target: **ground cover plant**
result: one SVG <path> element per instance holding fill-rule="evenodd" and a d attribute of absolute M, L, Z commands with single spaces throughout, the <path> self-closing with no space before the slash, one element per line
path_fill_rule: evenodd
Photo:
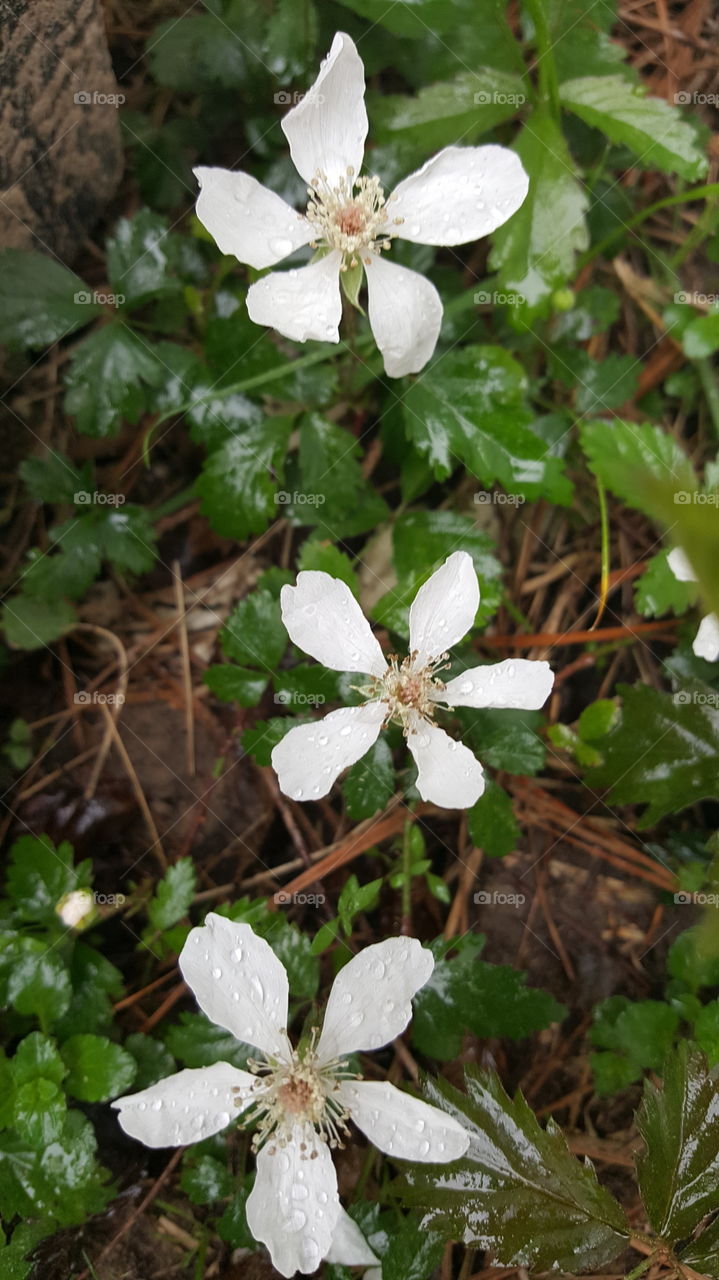
<path fill-rule="evenodd" d="M 122 137 L 125 171 L 85 225 L 67 168 L 40 211 L 8 149 L 0 280 L 3 477 L 0 974 L 0 1276 L 13 1280 L 131 1280 L 320 1274 L 330 1280 L 490 1280 L 546 1274 L 719 1278 L 719 576 L 719 184 L 716 180 L 716 18 L 709 4 L 556 0 L 203 0 L 114 0 L 76 12 L 77 47 L 61 45 L 61 24 L 14 0 L 2 21 L 26 55 L 7 59 L 16 134 L 29 102 L 20 79 L 34 49 L 69 88 L 55 140 L 29 164 L 45 177 L 66 130 L 91 126 Z M 72 246 L 52 236 L 51 213 L 77 226 Z"/>

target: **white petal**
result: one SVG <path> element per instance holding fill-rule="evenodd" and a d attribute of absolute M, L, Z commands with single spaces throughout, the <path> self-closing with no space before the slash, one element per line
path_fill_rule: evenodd
<path fill-rule="evenodd" d="M 498 663 L 473 668 L 447 682 L 443 692 L 437 694 L 435 700 L 452 707 L 538 709 L 543 706 L 553 686 L 554 674 L 546 661 L 508 659 Z"/>
<path fill-rule="evenodd" d="M 220 1062 L 208 1067 L 183 1070 L 138 1093 L 117 1099 L 111 1105 L 120 1112 L 119 1122 L 125 1133 L 151 1147 L 162 1147 L 186 1145 L 200 1141 L 222 1130 L 247 1107 L 256 1077 L 227 1063 Z"/>
<path fill-rule="evenodd" d="M 667 561 L 676 579 L 680 581 L 691 582 L 697 582 L 696 576 L 685 552 L 680 548 L 674 548 L 667 557 Z"/>
<path fill-rule="evenodd" d="M 325 666 L 334 670 L 360 672 L 381 677 L 388 667 L 379 644 L 355 597 L 345 583 L 322 571 L 305 570 L 297 574 L 296 586 L 284 585 L 280 595 L 282 620 L 293 643 Z"/>
<path fill-rule="evenodd" d="M 415 666 L 422 667 L 429 661 L 440 656 L 460 640 L 471 628 L 479 606 L 480 594 L 476 572 L 471 558 L 466 552 L 458 551 L 450 555 L 439 569 L 420 587 L 409 613 L 410 651 L 418 653 Z"/>
<path fill-rule="evenodd" d="M 517 154 L 496 144 L 478 147 L 449 146 L 430 159 L 422 168 L 400 183 L 390 199 L 387 209 L 391 219 L 402 217 L 404 221 L 399 230 L 399 237 L 413 242 L 440 246 L 466 243 L 480 238 L 503 224 L 522 205 L 528 190 L 528 179 Z"/>
<path fill-rule="evenodd" d="M 337 1098 L 350 1113 L 352 1119 L 376 1147 L 395 1158 L 415 1161 L 445 1163 L 459 1158 L 469 1147 L 470 1136 L 458 1122 L 438 1109 L 398 1089 L 386 1082 L 346 1081 L 340 1084 Z"/>
<path fill-rule="evenodd" d="M 299 104 L 286 114 L 282 121 L 282 128 L 289 142 L 293 163 L 305 182 L 310 183 L 320 171 L 324 175 L 330 187 L 335 187 L 351 167 L 356 176 L 361 169 L 368 123 L 364 100 L 365 85 L 363 64 L 351 37 L 338 31 L 314 84 Z"/>
<path fill-rule="evenodd" d="M 473 754 L 463 743 L 454 740 L 440 728 L 417 715 L 415 723 L 407 735 L 407 743 L 418 767 L 417 788 L 422 799 L 440 807 L 461 809 L 472 807 L 484 791 L 484 779 L 482 767 Z"/>
<path fill-rule="evenodd" d="M 719 619 L 714 613 L 703 617 L 693 644 L 693 650 L 695 655 L 711 662 L 719 661 Z"/>
<path fill-rule="evenodd" d="M 340 1207 L 339 1216 L 335 1228 L 330 1249 L 324 1258 L 328 1263 L 347 1266 L 370 1266 L 379 1264 L 379 1260 L 373 1252 L 358 1226 L 345 1210 Z"/>
<path fill-rule="evenodd" d="M 310 1126 L 297 1125 L 287 1137 L 286 1145 L 279 1147 L 276 1140 L 269 1139 L 257 1154 L 255 1183 L 246 1205 L 247 1222 L 253 1237 L 267 1246 L 274 1267 L 283 1277 L 292 1277 L 297 1270 L 306 1275 L 314 1271 L 330 1249 L 340 1210 L 336 1176 L 329 1149 L 325 1142 L 317 1138 Z M 304 1152 L 299 1147 L 303 1143 L 307 1146 Z"/>
<path fill-rule="evenodd" d="M 386 374 L 392 378 L 419 372 L 427 363 L 433 354 L 441 326 L 443 310 L 439 295 L 433 284 L 421 274 L 387 260 L 377 253 L 362 254 L 367 276 L 369 322 L 378 347 L 383 355 Z"/>
<path fill-rule="evenodd" d="M 286 971 L 266 940 L 256 935 L 248 924 L 233 922 L 214 913 L 208 913 L 203 926 L 191 929 L 179 958 L 179 966 L 200 1007 L 210 1020 L 228 1030 L 239 1039 L 258 1048 L 270 1056 L 285 1059 L 288 1053 L 286 1034 L 288 1010 L 288 983 Z"/>
<path fill-rule="evenodd" d="M 314 238 L 315 233 L 310 224 L 277 195 L 248 174 L 215 167 L 198 167 L 194 171 L 201 188 L 196 205 L 197 217 L 213 237 L 222 253 L 232 255 L 258 270 L 275 264 Z"/>
<path fill-rule="evenodd" d="M 328 794 L 340 773 L 365 755 L 378 737 L 387 709 L 382 702 L 369 702 L 360 706 L 340 708 L 317 722 L 292 728 L 272 751 L 271 763 L 277 774 L 280 787 L 284 794 L 296 800 L 310 801 L 319 799 Z"/>
<path fill-rule="evenodd" d="M 340 971 L 333 984 L 326 1007 L 323 1028 L 317 1048 L 318 1059 L 327 1062 L 350 1052 L 376 1049 L 396 1038 L 407 1026 L 412 1016 L 411 999 L 429 979 L 434 967 L 433 954 L 415 939 L 396 936 L 365 948 L 351 959 Z"/>
<path fill-rule="evenodd" d="M 342 310 L 339 280 L 341 254 L 334 250 L 321 259 L 307 266 L 280 272 L 272 272 L 252 285 L 248 291 L 246 300 L 249 316 L 254 323 L 271 327 L 289 339 L 303 343 L 308 339 L 332 342 L 339 342 L 339 326 Z"/>

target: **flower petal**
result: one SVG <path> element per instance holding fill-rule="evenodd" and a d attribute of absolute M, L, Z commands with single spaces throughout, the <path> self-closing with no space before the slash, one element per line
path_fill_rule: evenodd
<path fill-rule="evenodd" d="M 379 1264 L 379 1260 L 373 1252 L 358 1226 L 341 1206 L 330 1249 L 325 1256 L 326 1262 L 338 1265 L 367 1267 Z"/>
<path fill-rule="evenodd" d="M 459 1158 L 468 1149 L 470 1137 L 458 1121 L 436 1108 L 396 1088 L 388 1082 L 342 1081 L 336 1096 L 340 1102 L 350 1113 L 352 1119 L 376 1147 L 395 1158 L 415 1161 L 445 1163 Z"/>
<path fill-rule="evenodd" d="M 328 1062 L 350 1052 L 376 1049 L 398 1037 L 408 1024 L 412 1016 L 411 999 L 428 980 L 434 967 L 434 957 L 415 938 L 394 937 L 366 947 L 341 969 L 333 984 L 326 1007 L 323 1027 L 317 1047 L 319 1061 Z"/>
<path fill-rule="evenodd" d="M 266 940 L 256 935 L 248 924 L 233 922 L 214 913 L 208 913 L 204 925 L 191 929 L 179 958 L 179 966 L 201 1009 L 211 1021 L 225 1028 L 240 1040 L 253 1045 L 270 1056 L 285 1060 L 289 1054 L 286 1033 L 288 1010 L 288 981 L 285 969 Z"/>
<path fill-rule="evenodd" d="M 315 234 L 311 225 L 275 193 L 262 185 L 247 173 L 214 167 L 198 167 L 194 171 L 201 188 L 196 205 L 196 215 L 213 237 L 222 253 L 232 255 L 258 270 L 273 265 L 313 239 Z"/>
<path fill-rule="evenodd" d="M 461 809 L 472 807 L 484 791 L 484 777 L 482 767 L 473 754 L 464 744 L 453 739 L 442 729 L 417 715 L 413 726 L 407 735 L 407 743 L 418 767 L 417 788 L 422 799 L 440 807 Z"/>
<path fill-rule="evenodd" d="M 222 1130 L 247 1107 L 256 1077 L 227 1063 L 219 1062 L 209 1067 L 183 1070 L 137 1093 L 116 1099 L 111 1105 L 120 1112 L 118 1118 L 123 1131 L 150 1147 L 180 1146 L 198 1142 Z"/>
<path fill-rule="evenodd" d="M 696 576 L 685 552 L 680 548 L 675 548 L 668 554 L 667 561 L 671 570 L 677 580 L 687 582 L 697 582 Z"/>
<path fill-rule="evenodd" d="M 450 555 L 417 592 L 409 613 L 410 651 L 418 654 L 414 666 L 423 667 L 431 660 L 437 658 L 456 643 L 470 630 L 476 615 L 480 598 L 479 586 L 472 559 L 466 552 L 458 551 Z"/>
<path fill-rule="evenodd" d="M 693 651 L 695 655 L 704 659 L 709 662 L 719 661 L 719 616 L 711 614 L 704 617 L 701 622 L 696 636 L 693 643 Z"/>
<path fill-rule="evenodd" d="M 548 662 L 518 659 L 508 659 L 501 662 L 473 668 L 447 682 L 444 691 L 436 694 L 435 700 L 452 707 L 538 709 L 543 706 L 553 686 L 554 675 Z"/>
<path fill-rule="evenodd" d="M 304 570 L 297 574 L 296 586 L 284 585 L 280 595 L 282 620 L 293 643 L 328 668 L 341 671 L 354 671 L 381 677 L 387 669 L 387 664 L 379 644 L 355 597 L 344 582 L 322 571 Z"/>
<path fill-rule="evenodd" d="M 339 325 L 342 309 L 339 281 L 341 253 L 333 251 L 321 259 L 304 267 L 270 273 L 252 285 L 248 291 L 246 300 L 249 316 L 254 323 L 271 327 L 289 339 L 303 343 L 308 339 L 332 342 L 339 342 Z"/>
<path fill-rule="evenodd" d="M 328 794 L 340 773 L 365 755 L 378 737 L 387 709 L 382 702 L 369 702 L 360 706 L 345 707 L 332 712 L 320 721 L 292 728 L 272 751 L 271 763 L 277 774 L 280 787 L 284 794 L 296 800 L 317 800 Z"/>
<path fill-rule="evenodd" d="M 439 246 L 461 244 L 478 239 L 502 225 L 522 205 L 528 190 L 528 178 L 517 155 L 507 148 L 492 144 L 479 147 L 448 146 L 427 161 L 422 168 L 401 182 L 391 196 L 387 208 L 392 221 L 398 217 L 405 219 L 399 230 L 400 238 L 414 242 Z"/>
<path fill-rule="evenodd" d="M 384 359 L 385 371 L 389 377 L 398 377 L 419 372 L 427 363 L 433 354 L 441 326 L 443 310 L 439 295 L 433 284 L 421 274 L 387 260 L 379 254 L 367 253 L 361 256 L 366 269 L 368 292 L 368 317 L 373 334 Z"/>
<path fill-rule="evenodd" d="M 339 31 L 335 36 L 329 54 L 322 64 L 317 78 L 300 103 L 286 114 L 282 121 L 282 128 L 289 143 L 292 160 L 297 170 L 307 183 L 311 183 L 318 173 L 322 173 L 330 187 L 335 187 L 350 167 L 357 176 L 362 166 L 368 122 L 364 100 L 365 84 L 363 63 L 351 38 Z"/>
<path fill-rule="evenodd" d="M 287 1136 L 283 1147 L 272 1137 L 263 1145 L 257 1155 L 255 1184 L 246 1204 L 247 1223 L 254 1238 L 267 1246 L 274 1267 L 283 1277 L 292 1277 L 297 1270 L 306 1275 L 314 1271 L 330 1249 L 340 1210 L 335 1171 L 327 1144 L 316 1136 L 311 1126 L 297 1124 Z"/>

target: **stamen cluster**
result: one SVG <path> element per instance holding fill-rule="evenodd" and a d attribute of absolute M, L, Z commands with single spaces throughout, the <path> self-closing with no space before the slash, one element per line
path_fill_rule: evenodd
<path fill-rule="evenodd" d="M 359 691 L 370 700 L 378 700 L 387 704 L 388 709 L 384 724 L 395 723 L 400 724 L 406 736 L 416 713 L 433 723 L 437 705 L 445 688 L 444 682 L 436 678 L 438 672 L 449 667 L 449 654 L 445 653 L 421 667 L 417 666 L 417 651 L 415 650 L 401 661 L 397 655 L 388 655 L 388 669 L 381 678 L 375 678 L 370 685 L 362 687 Z"/>
<path fill-rule="evenodd" d="M 317 232 L 317 238 L 310 247 L 339 250 L 344 254 L 341 270 L 356 266 L 358 261 L 357 253 L 362 249 L 376 253 L 390 248 L 392 237 L 399 233 L 387 227 L 386 199 L 378 177 L 362 177 L 355 180 L 354 169 L 350 166 L 336 187 L 330 187 L 326 175 L 319 170 L 308 189 L 309 201 L 305 215 Z M 398 225 L 404 220 L 398 218 L 393 221 Z"/>

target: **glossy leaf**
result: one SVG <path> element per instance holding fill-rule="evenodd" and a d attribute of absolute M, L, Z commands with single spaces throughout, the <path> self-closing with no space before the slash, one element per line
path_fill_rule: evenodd
<path fill-rule="evenodd" d="M 0 255 L 0 343 L 27 348 L 38 348 L 47 346 L 91 322 L 102 310 L 82 280 L 53 258 L 38 252 L 12 249 L 5 249 Z"/>

